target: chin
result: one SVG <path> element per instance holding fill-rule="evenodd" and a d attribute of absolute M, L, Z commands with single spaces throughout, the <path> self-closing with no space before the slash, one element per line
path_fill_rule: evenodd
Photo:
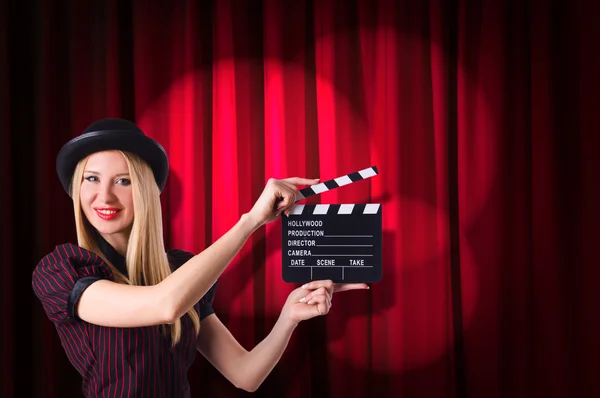
<path fill-rule="evenodd" d="M 121 222 L 97 220 L 93 220 L 95 221 L 90 223 L 99 233 L 104 234 L 110 234 L 121 233 L 131 228 L 131 225 L 126 225 L 125 223 Z"/>
<path fill-rule="evenodd" d="M 86 214 L 86 217 L 93 228 L 97 230 L 100 234 L 104 234 L 108 235 L 113 234 L 118 234 L 126 232 L 130 232 L 133 222 L 127 223 L 123 219 L 119 220 L 103 220 L 99 219 L 93 214 L 91 218 Z"/>
<path fill-rule="evenodd" d="M 94 225 L 95 229 L 101 234 L 108 234 L 106 235 L 121 233 L 126 231 L 126 228 L 125 228 L 121 226 L 110 226 Z"/>

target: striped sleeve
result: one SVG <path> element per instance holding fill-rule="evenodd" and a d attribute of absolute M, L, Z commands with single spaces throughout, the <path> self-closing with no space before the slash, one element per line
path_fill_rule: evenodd
<path fill-rule="evenodd" d="M 214 313 L 213 302 L 218 282 L 217 280 L 211 287 L 198 303 L 195 307 L 199 309 L 200 320 L 204 319 L 209 315 Z M 178 268 L 194 256 L 192 253 L 181 250 L 171 249 L 168 253 L 169 260 L 174 268 L 174 270 Z"/>
<path fill-rule="evenodd" d="M 111 270 L 105 262 L 95 254 L 73 244 L 56 245 L 55 250 L 42 258 L 35 268 L 32 275 L 32 289 L 40 301 L 46 314 L 51 321 L 57 324 L 67 323 L 79 320 L 75 312 L 75 305 L 84 290 L 95 281 L 102 279 L 114 280 Z"/>

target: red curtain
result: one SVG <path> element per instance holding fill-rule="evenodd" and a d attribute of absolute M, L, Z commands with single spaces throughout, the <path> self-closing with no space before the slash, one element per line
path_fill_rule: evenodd
<path fill-rule="evenodd" d="M 376 165 L 381 173 L 372 179 L 308 198 L 307 203 L 383 203 L 383 279 L 368 291 L 339 293 L 328 316 L 304 322 L 296 331 L 283 358 L 254 396 L 305 397 L 552 397 L 599 396 L 600 386 L 595 370 L 600 355 L 596 239 L 599 222 L 596 146 L 591 143 L 597 128 L 598 59 L 594 56 L 598 26 L 584 2 L 430 0 L 418 2 L 383 0 L 158 2 L 109 0 L 96 2 L 8 2 L 0 7 L 0 111 L 2 179 L 7 188 L 2 196 L 2 241 L 5 264 L 2 281 L 2 396 L 80 396 L 80 379 L 67 361 L 51 323 L 45 317 L 30 288 L 31 271 L 39 259 L 57 244 L 75 239 L 71 205 L 54 172 L 54 159 L 62 144 L 79 133 L 93 120 L 109 116 L 130 118 L 165 146 L 170 158 L 170 177 L 162 196 L 167 246 L 199 252 L 228 230 L 259 196 L 267 179 L 295 176 L 328 179 Z M 269 333 L 292 286 L 281 278 L 281 227 L 277 221 L 256 233 L 221 277 L 215 301 L 216 313 L 248 350 Z M 189 374 L 193 396 L 243 396 L 199 355 Z M 27 376 L 25 385 L 14 379 Z"/>

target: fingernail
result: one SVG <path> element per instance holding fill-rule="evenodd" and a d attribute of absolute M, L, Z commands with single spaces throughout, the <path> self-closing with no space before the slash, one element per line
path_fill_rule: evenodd
<path fill-rule="evenodd" d="M 308 287 L 308 283 L 303 285 L 302 284 L 302 288 L 307 289 Z"/>
<path fill-rule="evenodd" d="M 300 299 L 299 302 L 304 302 L 306 299 L 306 297 L 304 297 Z"/>
<path fill-rule="evenodd" d="M 312 300 L 307 303 L 309 305 L 310 305 L 314 302 Z"/>

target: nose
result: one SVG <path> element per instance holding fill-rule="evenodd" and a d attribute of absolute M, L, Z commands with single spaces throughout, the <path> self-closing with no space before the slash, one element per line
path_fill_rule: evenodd
<path fill-rule="evenodd" d="M 114 202 L 115 198 L 115 195 L 113 191 L 114 187 L 112 183 L 110 182 L 104 182 L 100 184 L 100 185 L 97 197 L 98 200 L 107 204 Z"/>

